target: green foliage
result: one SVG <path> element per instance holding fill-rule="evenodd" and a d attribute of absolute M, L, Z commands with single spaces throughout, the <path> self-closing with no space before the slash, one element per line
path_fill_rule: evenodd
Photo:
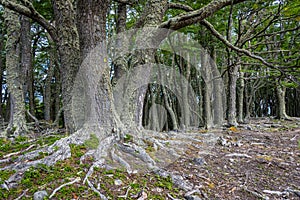
<path fill-rule="evenodd" d="M 99 140 L 97 136 L 95 135 L 97 134 L 91 133 L 90 136 L 90 138 L 84 142 L 85 146 L 87 146 L 89 148 L 93 149 L 97 149 L 97 148 L 99 145 Z"/>

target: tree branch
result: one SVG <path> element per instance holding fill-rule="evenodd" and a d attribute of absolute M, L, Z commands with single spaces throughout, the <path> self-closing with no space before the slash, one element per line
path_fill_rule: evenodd
<path fill-rule="evenodd" d="M 236 4 L 244 1 L 246 0 L 214 0 L 205 6 L 200 9 L 186 13 L 185 14 L 174 17 L 163 23 L 159 25 L 159 28 L 166 28 L 174 30 L 178 30 L 179 29 L 196 23 L 201 21 L 206 18 L 212 15 L 217 11 L 221 9 L 226 6 L 230 5 L 231 3 Z"/>
<path fill-rule="evenodd" d="M 0 0 L 0 4 L 7 8 L 12 10 L 27 17 L 28 17 L 37 22 L 47 30 L 51 36 L 54 41 L 57 41 L 57 36 L 55 27 L 49 22 L 39 13 L 36 11 L 31 2 L 26 1 L 28 0 L 23 0 L 24 3 L 26 3 L 26 6 L 24 6 L 8 0 Z"/>
<path fill-rule="evenodd" d="M 115 2 L 124 4 L 131 5 L 131 6 L 139 2 L 137 1 L 139 0 L 114 0 Z"/>
<path fill-rule="evenodd" d="M 168 8 L 171 9 L 178 9 L 183 10 L 188 12 L 190 11 L 194 11 L 194 9 L 189 6 L 184 4 L 176 3 L 169 2 L 168 4 Z"/>
<path fill-rule="evenodd" d="M 200 23 L 203 25 L 218 39 L 224 44 L 231 49 L 235 51 L 243 54 L 247 56 L 256 60 L 258 60 L 266 66 L 276 70 L 280 72 L 281 74 L 286 76 L 289 79 L 299 85 L 300 85 L 300 82 L 294 77 L 290 75 L 288 75 L 281 69 L 268 62 L 263 58 L 259 56 L 252 54 L 253 53 L 249 51 L 235 46 L 228 41 L 214 28 L 212 24 L 205 20 L 204 20 Z"/>

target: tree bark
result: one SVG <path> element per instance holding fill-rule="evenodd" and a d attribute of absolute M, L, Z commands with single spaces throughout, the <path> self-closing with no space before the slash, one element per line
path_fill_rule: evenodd
<path fill-rule="evenodd" d="M 22 77 L 23 75 L 22 80 L 24 81 L 23 86 L 24 97 L 26 98 L 28 95 L 29 103 L 29 111 L 34 117 L 35 115 L 35 108 L 34 89 L 33 68 L 32 60 L 31 39 L 30 30 L 31 26 L 30 19 L 22 15 L 21 20 L 21 57 Z"/>
<path fill-rule="evenodd" d="M 224 108 L 223 101 L 223 97 L 224 93 L 223 82 L 222 78 L 216 63 L 216 53 L 215 49 L 213 49 L 211 54 L 210 65 L 212 71 L 213 81 L 213 100 L 212 105 L 213 103 L 213 121 L 214 127 L 221 127 L 223 124 L 224 119 L 224 115 L 223 106 Z"/>
<path fill-rule="evenodd" d="M 73 120 L 73 116 L 71 104 L 74 80 L 78 71 L 80 60 L 79 38 L 76 25 L 76 17 L 72 2 L 68 0 L 52 0 L 54 15 L 56 26 L 58 46 L 59 53 L 60 57 L 61 67 L 62 92 L 62 96 L 64 115 L 64 121 L 67 132 L 71 133 L 76 130 L 75 125 Z M 100 7 L 101 3 L 96 7 Z"/>
<path fill-rule="evenodd" d="M 238 98 L 238 122 L 244 122 L 244 91 L 245 85 L 244 76 L 244 72 L 241 72 L 240 70 L 240 78 L 239 76 L 240 83 Z"/>
<path fill-rule="evenodd" d="M 10 104 L 11 108 L 10 109 L 11 113 L 9 123 L 7 130 L 7 134 L 15 136 L 26 134 L 28 130 L 27 129 L 25 115 L 26 112 L 25 107 L 24 100 L 23 85 L 24 81 L 22 78 L 19 62 L 20 56 L 20 43 L 19 45 L 20 37 L 20 33 L 21 27 L 18 15 L 11 10 L 5 9 L 5 22 L 7 30 L 6 55 L 7 82 L 8 87 L 10 92 Z"/>
<path fill-rule="evenodd" d="M 280 119 L 287 119 L 289 118 L 286 112 L 286 103 L 285 99 L 286 93 L 286 86 L 285 88 L 282 84 L 281 86 L 280 83 L 276 82 L 276 89 L 278 101 L 278 112 L 277 117 Z"/>

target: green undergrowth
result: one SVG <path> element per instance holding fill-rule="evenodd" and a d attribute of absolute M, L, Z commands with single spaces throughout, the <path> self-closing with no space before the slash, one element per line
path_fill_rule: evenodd
<path fill-rule="evenodd" d="M 98 146 L 96 139 L 92 134 L 88 142 L 82 145 L 70 145 L 71 153 L 71 157 L 63 161 L 59 161 L 53 166 L 49 166 L 42 164 L 30 168 L 24 172 L 23 177 L 16 187 L 9 190 L 0 188 L 0 199 L 13 199 L 17 198 L 23 194 L 26 194 L 20 199 L 33 199 L 33 194 L 38 191 L 45 190 L 50 195 L 55 189 L 64 184 L 73 181 L 76 177 L 82 180 L 62 188 L 54 195 L 54 199 L 99 199 L 99 196 L 89 187 L 87 183 L 82 184 L 86 174 L 95 160 L 91 157 L 86 157 L 80 162 L 80 158 L 91 148 Z M 99 191 L 110 199 L 126 199 L 122 196 L 127 193 L 127 199 L 137 199 L 133 197 L 143 190 L 147 195 L 149 199 L 166 199 L 168 194 L 175 198 L 182 196 L 182 191 L 176 188 L 169 177 L 165 178 L 160 177 L 152 173 L 143 173 L 129 174 L 124 170 L 116 169 L 108 170 L 100 168 L 94 168 L 94 172 L 89 178 L 90 181 Z M 0 146 L 1 160 L 6 155 L 16 152 L 22 152 L 14 156 L 10 156 L 11 162 L 5 164 L 11 164 L 17 156 L 42 146 L 53 144 L 54 142 L 62 137 L 58 135 L 44 139 L 41 138 L 30 143 L 28 138 L 22 137 L 18 138 L 13 142 L 8 140 L 0 139 Z M 10 170 L 0 171 L 0 185 L 16 172 Z M 48 153 L 40 153 L 37 159 L 47 157 Z M 35 145 L 26 152 L 25 150 L 32 145 Z M 1 167 L 5 166 L 3 163 Z"/>

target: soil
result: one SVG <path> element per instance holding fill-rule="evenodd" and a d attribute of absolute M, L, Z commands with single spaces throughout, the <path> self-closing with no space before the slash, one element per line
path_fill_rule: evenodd
<path fill-rule="evenodd" d="M 209 147 L 204 145 L 202 150 L 192 150 L 168 167 L 167 170 L 173 173 L 181 175 L 193 183 L 195 188 L 199 188 L 198 197 L 206 199 L 300 199 L 300 123 L 299 119 L 294 119 L 290 121 L 284 121 L 272 120 L 268 119 L 261 119 L 251 120 L 249 124 L 243 125 L 237 128 L 232 127 L 225 130 L 221 131 L 220 137 L 217 143 Z"/>

